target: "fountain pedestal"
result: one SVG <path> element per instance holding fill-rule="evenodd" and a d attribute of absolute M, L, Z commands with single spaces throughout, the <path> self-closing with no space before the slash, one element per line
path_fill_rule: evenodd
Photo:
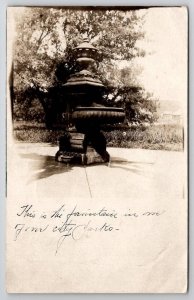
<path fill-rule="evenodd" d="M 108 162 L 110 157 L 106 149 L 106 140 L 102 132 L 98 131 L 89 131 L 86 133 L 78 133 L 75 129 L 71 129 L 64 134 L 59 140 L 59 150 L 56 154 L 56 160 L 60 162 L 74 164 L 79 164 L 86 165 L 91 164 Z"/>
<path fill-rule="evenodd" d="M 69 113 L 71 121 L 74 125 L 75 128 L 67 129 L 63 136 L 59 140 L 59 150 L 56 154 L 56 160 L 60 162 L 74 164 L 86 164 L 105 163 L 109 161 L 110 156 L 106 150 L 106 140 L 101 130 L 101 125 L 118 123 L 123 121 L 125 117 L 123 109 L 114 107 L 105 107 L 102 103 L 102 95 L 105 88 L 98 76 L 91 71 L 94 67 L 95 63 L 95 59 L 98 55 L 97 49 L 86 40 L 73 50 L 74 56 L 80 71 L 72 74 L 64 86 L 68 95 L 67 100 L 68 113 Z"/>

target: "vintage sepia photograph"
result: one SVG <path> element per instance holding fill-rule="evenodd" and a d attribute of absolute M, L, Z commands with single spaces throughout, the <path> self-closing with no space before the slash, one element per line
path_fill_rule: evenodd
<path fill-rule="evenodd" d="M 7 243 L 7 291 L 11 293 L 185 293 L 187 289 L 187 220 L 188 216 L 187 155 L 188 26 L 188 12 L 186 7 L 63 7 L 7 7 Z"/>

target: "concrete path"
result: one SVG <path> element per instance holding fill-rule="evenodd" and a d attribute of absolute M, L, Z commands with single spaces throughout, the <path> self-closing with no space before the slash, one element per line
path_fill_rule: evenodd
<path fill-rule="evenodd" d="M 81 197 L 94 198 L 98 197 L 133 198 L 172 198 L 182 198 L 184 191 L 184 156 L 182 152 L 176 152 L 134 149 L 107 148 L 111 156 L 111 161 L 109 164 L 88 166 L 69 166 L 56 162 L 54 158 L 57 148 L 48 144 L 37 144 L 17 143 L 15 149 L 16 154 L 9 158 L 8 167 L 12 164 L 11 171 L 8 175 L 8 187 L 11 194 L 13 193 L 18 196 L 27 197 L 37 197 Z M 14 191 L 11 188 L 17 177 L 17 185 L 14 184 Z"/>

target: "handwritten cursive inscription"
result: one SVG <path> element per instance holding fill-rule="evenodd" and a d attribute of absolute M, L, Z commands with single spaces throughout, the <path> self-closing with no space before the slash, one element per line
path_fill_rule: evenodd
<path fill-rule="evenodd" d="M 78 241 L 86 236 L 97 233 L 100 234 L 111 234 L 120 230 L 120 225 L 128 219 L 134 220 L 140 218 L 155 217 L 153 218 L 161 217 L 166 211 L 155 211 L 149 210 L 140 212 L 129 209 L 123 212 L 119 212 L 113 209 L 109 209 L 105 207 L 102 207 L 96 210 L 89 209 L 83 210 L 76 205 L 71 210 L 64 204 L 52 211 L 40 211 L 33 206 L 33 204 L 27 204 L 20 207 L 16 215 L 18 222 L 14 228 L 14 241 L 18 241 L 19 238 L 25 238 L 25 234 L 36 235 L 44 234 L 49 231 L 53 236 L 56 241 L 56 247 L 55 254 L 57 254 L 64 243 L 70 239 L 74 241 Z"/>

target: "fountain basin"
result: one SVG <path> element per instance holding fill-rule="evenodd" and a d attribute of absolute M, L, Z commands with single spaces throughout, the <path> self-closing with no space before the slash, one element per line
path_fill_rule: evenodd
<path fill-rule="evenodd" d="M 93 107 L 94 106 L 90 107 L 76 107 L 73 113 L 72 114 L 72 119 L 76 122 L 74 123 L 80 122 L 78 123 L 87 122 L 93 122 L 96 124 L 110 124 L 119 123 L 124 121 L 125 115 L 124 111 L 122 108 L 110 107 L 99 106 Z"/>

